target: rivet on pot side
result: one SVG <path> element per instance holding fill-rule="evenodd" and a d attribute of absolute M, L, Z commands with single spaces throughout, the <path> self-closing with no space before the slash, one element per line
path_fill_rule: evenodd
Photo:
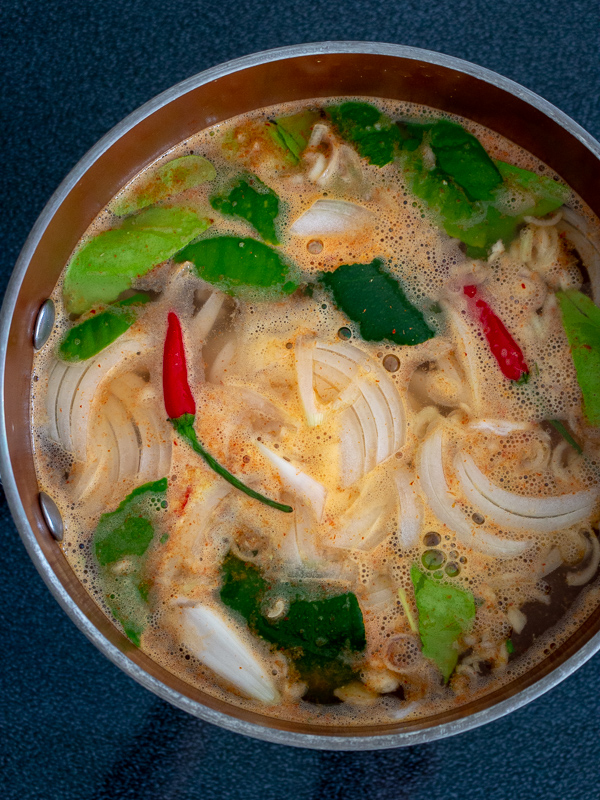
<path fill-rule="evenodd" d="M 62 517 L 59 510 L 52 498 L 44 492 L 40 492 L 39 497 L 39 502 L 45 522 L 53 537 L 58 541 L 62 541 L 64 532 L 64 527 Z"/>
<path fill-rule="evenodd" d="M 41 349 L 47 341 L 52 331 L 55 320 L 55 308 L 52 299 L 47 299 L 41 306 L 36 319 L 33 336 L 33 345 L 36 350 Z"/>

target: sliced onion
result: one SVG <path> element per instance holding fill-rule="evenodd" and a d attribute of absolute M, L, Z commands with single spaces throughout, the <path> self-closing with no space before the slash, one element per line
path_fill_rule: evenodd
<path fill-rule="evenodd" d="M 135 373 L 129 373 L 111 382 L 110 392 L 121 401 L 126 409 L 139 439 L 140 454 L 139 461 L 139 472 L 135 481 L 140 484 L 160 479 L 170 473 L 172 457 L 172 439 L 171 432 L 163 421 L 159 419 L 150 403 L 156 396 L 154 388 Z"/>
<path fill-rule="evenodd" d="M 87 513 L 95 513 L 101 508 L 105 507 L 108 500 L 117 485 L 119 474 L 119 447 L 112 428 L 105 415 L 101 415 L 99 423 L 93 428 L 88 449 L 88 456 L 83 471 L 77 475 L 77 468 L 72 480 L 72 492 L 74 500 L 85 504 Z"/>
<path fill-rule="evenodd" d="M 307 423 L 310 428 L 321 424 L 323 420 L 324 414 L 317 409 L 314 388 L 313 359 L 313 355 L 315 347 L 315 340 L 300 336 L 296 342 L 295 351 L 296 368 L 298 381 L 298 389 L 304 410 Z"/>
<path fill-rule="evenodd" d="M 348 344 L 328 345 L 317 341 L 313 354 L 315 372 L 326 385 L 334 387 L 339 393 L 337 398 L 331 402 L 328 410 L 335 411 L 350 403 L 341 413 L 340 422 L 341 486 L 346 488 L 402 447 L 406 437 L 406 417 L 401 398 L 395 385 L 383 369 L 358 348 Z"/>
<path fill-rule="evenodd" d="M 518 609 L 514 607 L 510 607 L 507 612 L 507 618 L 510 624 L 516 633 L 520 634 L 526 625 L 527 619 L 526 615 Z"/>
<path fill-rule="evenodd" d="M 315 182 L 320 186 L 326 186 L 334 180 L 339 169 L 340 163 L 341 147 L 336 142 L 332 141 L 331 144 L 331 150 L 328 161 L 325 168 Z"/>
<path fill-rule="evenodd" d="M 521 554 L 530 546 L 530 542 L 507 540 L 479 529 L 470 524 L 457 503 L 457 499 L 449 489 L 443 469 L 443 429 L 439 427 L 424 441 L 420 451 L 419 466 L 419 480 L 431 508 L 440 521 L 456 534 L 457 538 L 463 545 L 477 550 L 485 555 L 501 558 L 512 558 Z"/>
<path fill-rule="evenodd" d="M 322 521 L 327 491 L 323 485 L 302 471 L 297 468 L 280 456 L 274 453 L 261 442 L 256 442 L 258 449 L 276 468 L 282 481 L 287 488 L 312 508 L 318 521 Z"/>
<path fill-rule="evenodd" d="M 297 425 L 286 412 L 266 397 L 247 387 L 233 384 L 229 384 L 237 397 L 243 399 L 244 403 L 252 409 L 255 413 L 272 421 L 281 427 L 286 427 L 293 430 L 297 429 Z"/>
<path fill-rule="evenodd" d="M 523 220 L 527 223 L 540 227 L 549 227 L 557 224 L 561 219 L 563 214 L 562 209 L 558 209 L 550 218 L 545 219 L 528 215 L 523 217 Z"/>
<path fill-rule="evenodd" d="M 364 469 L 366 474 L 374 468 L 378 463 L 376 457 L 378 446 L 378 431 L 373 411 L 371 407 L 364 396 L 360 396 L 352 407 L 358 419 L 361 429 L 365 456 Z M 387 440 L 387 431 L 385 431 L 386 440 L 385 447 L 389 446 L 389 440 Z"/>
<path fill-rule="evenodd" d="M 361 605 L 366 609 L 370 611 L 374 611 L 390 604 L 394 599 L 394 592 L 390 586 L 381 586 L 369 592 L 362 600 Z"/>
<path fill-rule="evenodd" d="M 312 512 L 306 505 L 301 502 L 296 502 L 294 506 L 293 522 L 295 530 L 296 543 L 304 567 L 315 568 L 321 573 L 325 565 L 315 543 L 314 530 L 314 520 Z M 334 564 L 330 563 L 327 567 L 334 568 Z"/>
<path fill-rule="evenodd" d="M 470 423 L 468 427 L 474 430 L 490 432 L 500 436 L 507 436 L 514 432 L 528 430 L 532 429 L 532 424 L 528 422 L 514 422 L 506 420 L 502 420 L 487 418 L 482 418 Z"/>
<path fill-rule="evenodd" d="M 314 162 L 307 176 L 310 182 L 318 182 L 319 178 L 322 176 L 325 171 L 327 166 L 327 162 L 325 156 L 321 153 L 316 153 L 314 158 Z"/>
<path fill-rule="evenodd" d="M 232 489 L 231 485 L 224 481 L 218 480 L 207 489 L 203 489 L 192 497 L 185 508 L 178 526 L 187 526 L 190 530 L 191 537 L 187 540 L 186 548 L 194 557 L 202 557 L 206 546 L 214 537 L 209 533 L 215 512 L 224 498 L 229 494 Z"/>
<path fill-rule="evenodd" d="M 290 232 L 295 235 L 304 236 L 325 236 L 337 234 L 357 233 L 374 221 L 374 214 L 362 206 L 342 200 L 319 199 L 291 225 Z"/>
<path fill-rule="evenodd" d="M 296 520 L 292 519 L 287 531 L 284 532 L 278 540 L 277 548 L 284 562 L 285 568 L 295 571 L 300 570 L 304 564 L 299 548 L 296 527 Z"/>
<path fill-rule="evenodd" d="M 185 606 L 180 609 L 183 632 L 183 642 L 196 657 L 219 676 L 229 682 L 245 695 L 268 705 L 276 704 L 281 699 L 269 672 L 268 664 L 257 658 L 253 649 L 248 643 L 236 630 L 233 622 L 224 614 L 206 605 L 198 604 L 193 606 Z"/>
<path fill-rule="evenodd" d="M 387 509 L 377 504 L 364 507 L 364 497 L 362 492 L 359 497 L 339 522 L 340 531 L 328 542 L 331 546 L 342 549 L 354 549 L 369 552 L 381 543 L 391 532 L 382 525 L 382 521 L 387 514 Z"/>
<path fill-rule="evenodd" d="M 399 721 L 404 719 L 417 710 L 417 708 L 421 705 L 419 702 L 413 701 L 414 702 L 405 703 L 398 708 L 397 709 L 393 709 L 387 712 L 388 716 L 394 720 Z"/>
<path fill-rule="evenodd" d="M 589 556 L 589 563 L 585 568 L 577 572 L 572 572 L 568 574 L 566 580 L 569 585 L 574 586 L 579 586 L 585 584 L 592 579 L 596 572 L 600 563 L 600 544 L 595 534 L 591 533 L 588 540 L 590 545 L 591 552 Z"/>
<path fill-rule="evenodd" d="M 190 339 L 197 344 L 204 342 L 208 336 L 214 325 L 225 300 L 225 294 L 218 292 L 212 292 L 196 315 L 192 319 L 189 326 L 191 335 Z"/>
<path fill-rule="evenodd" d="M 354 409 L 350 408 L 343 412 L 340 418 L 340 462 L 342 466 L 340 478 L 340 485 L 343 489 L 351 486 L 365 474 L 365 440 L 362 427 Z"/>
<path fill-rule="evenodd" d="M 104 406 L 104 412 L 118 444 L 119 452 L 119 472 L 118 481 L 120 485 L 139 473 L 140 448 L 136 430 L 129 417 L 122 403 L 113 395 L 109 395 Z"/>
<path fill-rule="evenodd" d="M 596 243 L 591 239 L 588 225 L 585 219 L 568 207 L 562 206 L 563 218 L 558 225 L 558 230 L 564 233 L 578 251 L 590 277 L 593 298 L 596 303 L 600 302 L 600 253 Z"/>
<path fill-rule="evenodd" d="M 451 324 L 457 344 L 456 354 L 462 366 L 472 393 L 475 410 L 478 414 L 482 404 L 482 394 L 479 376 L 478 360 L 476 350 L 476 335 L 467 323 L 460 312 L 448 304 L 443 304 L 443 308 Z"/>
<path fill-rule="evenodd" d="M 46 402 L 48 414 L 51 421 L 50 434 L 55 434 L 58 442 L 78 460 L 83 462 L 86 458 L 87 430 L 89 422 L 92 417 L 92 407 L 100 385 L 116 367 L 120 365 L 128 358 L 146 347 L 146 343 L 136 339 L 120 340 L 93 358 L 76 365 L 59 365 L 53 369 L 49 383 Z"/>
<path fill-rule="evenodd" d="M 151 407 L 146 407 L 145 401 L 151 401 L 155 393 L 152 386 L 134 373 L 128 373 L 112 381 L 104 402 L 98 408 L 95 416 L 88 425 L 87 456 L 84 469 L 78 476 L 77 466 L 74 472 L 73 495 L 76 500 L 85 504 L 87 513 L 94 513 L 97 508 L 109 501 L 115 491 L 122 490 L 123 484 L 134 486 L 157 480 L 169 474 L 171 466 L 172 448 L 171 437 Z"/>
<path fill-rule="evenodd" d="M 213 361 L 207 377 L 208 381 L 216 384 L 223 383 L 226 372 L 233 359 L 236 348 L 236 344 L 234 340 L 230 340 L 224 344 Z"/>
<path fill-rule="evenodd" d="M 544 559 L 540 576 L 544 577 L 550 574 L 562 565 L 563 561 L 561 553 L 558 547 L 552 547 Z"/>
<path fill-rule="evenodd" d="M 407 472 L 403 470 L 397 470 L 394 475 L 395 482 L 398 493 L 400 507 L 398 533 L 403 547 L 407 549 L 411 548 L 417 544 L 421 530 L 423 514 L 422 503 L 417 491 L 416 480 Z"/>
<path fill-rule="evenodd" d="M 457 455 L 454 464 L 461 481 L 469 492 L 472 488 L 488 502 L 488 509 L 491 504 L 513 516 L 523 518 L 521 528 L 539 530 L 528 521 L 536 519 L 547 520 L 548 527 L 543 529 L 549 532 L 568 527 L 590 516 L 598 494 L 592 489 L 553 497 L 539 498 L 521 496 L 501 488 L 492 483 L 477 466 L 470 455 L 463 453 Z M 514 520 L 513 528 L 519 520 Z"/>
<path fill-rule="evenodd" d="M 320 144 L 324 137 L 329 135 L 329 127 L 322 123 L 316 123 L 313 127 L 310 138 L 308 144 L 308 148 L 312 148 L 317 146 Z"/>

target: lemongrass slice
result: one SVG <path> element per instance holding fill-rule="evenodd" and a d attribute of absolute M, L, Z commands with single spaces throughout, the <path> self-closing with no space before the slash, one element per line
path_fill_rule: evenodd
<path fill-rule="evenodd" d="M 597 492 L 592 489 L 552 497 L 538 498 L 523 496 L 508 491 L 492 483 L 489 479 L 479 468 L 469 454 L 463 453 L 456 456 L 455 465 L 460 462 L 464 469 L 464 473 L 477 491 L 493 504 L 513 514 L 531 518 L 564 517 L 581 514 L 569 524 L 580 521 L 590 514 L 597 497 Z"/>
<path fill-rule="evenodd" d="M 437 427 L 422 444 L 419 461 L 419 481 L 434 514 L 456 534 L 457 538 L 463 545 L 474 549 L 488 556 L 500 558 L 513 558 L 524 552 L 532 543 L 505 539 L 477 528 L 469 523 L 457 502 L 457 498 L 451 493 L 443 470 L 443 428 Z"/>
<path fill-rule="evenodd" d="M 324 236 L 338 234 L 358 233 L 366 226 L 373 223 L 375 217 L 373 213 L 367 209 L 354 203 L 342 200 L 319 199 L 291 225 L 290 232 L 295 235 L 304 236 Z M 325 170 L 320 177 L 325 176 Z"/>
<path fill-rule="evenodd" d="M 268 664 L 257 657 L 254 648 L 238 633 L 232 620 L 223 613 L 206 605 L 199 604 L 192 606 L 185 606 L 180 609 L 184 644 L 199 660 L 219 676 L 230 683 L 246 696 L 268 705 L 276 704 L 279 700 L 279 694 L 269 672 Z"/>
<path fill-rule="evenodd" d="M 323 485 L 305 473 L 297 468 L 280 456 L 274 453 L 261 442 L 255 442 L 260 451 L 271 463 L 277 470 L 281 480 L 287 488 L 312 508 L 318 521 L 322 521 L 327 491 Z"/>

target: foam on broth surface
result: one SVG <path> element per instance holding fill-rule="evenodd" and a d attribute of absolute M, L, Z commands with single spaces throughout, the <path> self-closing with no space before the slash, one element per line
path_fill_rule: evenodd
<path fill-rule="evenodd" d="M 551 305 L 549 285 L 580 287 L 588 278 L 558 230 L 554 261 L 539 268 L 540 243 L 525 262 L 519 242 L 489 263 L 466 258 L 458 242 L 441 231 L 409 190 L 395 163 L 380 168 L 361 161 L 361 180 L 340 196 L 372 212 L 373 223 L 355 235 L 291 236 L 288 227 L 318 200 L 341 194 L 306 180 L 307 166 L 287 167 L 270 158 L 255 130 L 264 120 L 326 105 L 317 100 L 265 109 L 207 129 L 165 154 L 158 163 L 189 154 L 206 156 L 216 167 L 217 179 L 184 192 L 175 202 L 195 207 L 215 221 L 210 233 L 251 236 L 246 222 L 214 213 L 208 198 L 242 171 L 251 171 L 278 194 L 284 205 L 278 220 L 283 252 L 306 283 L 342 264 L 367 263 L 379 257 L 402 284 L 409 301 L 422 310 L 436 337 L 414 347 L 367 341 L 322 287 L 271 303 L 252 296 L 225 299 L 206 342 L 191 341 L 194 316 L 211 295 L 212 287 L 170 260 L 136 282 L 135 287 L 152 292 L 153 302 L 126 335 L 143 343 L 100 387 L 93 413 L 101 418 L 113 396 L 154 407 L 153 445 L 173 448 L 166 508 L 161 524 L 169 538 L 150 553 L 153 615 L 142 637 L 142 649 L 173 673 L 210 694 L 264 714 L 325 725 L 363 725 L 432 715 L 487 694 L 530 670 L 571 635 L 598 605 L 595 573 L 583 587 L 566 584 L 566 575 L 586 566 L 585 540 L 579 532 L 597 525 L 597 509 L 582 523 L 559 533 L 493 529 L 499 537 L 533 544 L 521 555 L 500 561 L 466 546 L 436 515 L 418 489 L 422 516 L 418 540 L 407 548 L 400 538 L 395 476 L 401 469 L 418 483 L 421 445 L 437 424 L 444 428 L 445 471 L 451 490 L 461 493 L 454 461 L 458 453 L 469 453 L 493 483 L 519 496 L 544 498 L 597 488 L 598 434 L 582 419 L 580 391 L 559 313 Z M 352 590 L 361 606 L 368 648 L 355 667 L 368 691 L 343 696 L 344 702 L 321 705 L 302 701 L 302 686 L 286 658 L 253 635 L 239 616 L 229 615 L 233 630 L 259 654 L 283 700 L 272 707 L 244 697 L 200 662 L 184 641 L 176 598 L 219 606 L 220 564 L 230 550 L 274 579 L 276 575 L 326 594 Z M 295 351 L 303 335 L 329 345 L 356 346 L 399 392 L 406 415 L 406 443 L 352 485 L 345 486 L 340 464 L 341 419 L 331 414 L 320 427 L 308 427 L 297 388 Z M 322 522 L 312 518 L 300 546 L 301 569 L 290 570 L 290 518 L 235 491 L 218 496 L 221 480 L 188 448 L 165 421 L 161 382 L 166 311 L 175 309 L 185 323 L 191 387 L 197 402 L 196 431 L 207 449 L 236 476 L 264 493 L 295 502 L 255 442 L 260 440 L 322 484 L 329 493 Z M 57 308 L 57 325 L 46 347 L 35 356 L 32 387 L 33 431 L 39 486 L 56 500 L 65 521 L 64 552 L 70 564 L 97 603 L 111 616 L 92 551 L 92 535 L 101 513 L 113 510 L 136 484 L 100 485 L 85 502 L 73 501 L 73 480 L 82 472 L 68 452 L 50 438 L 46 399 L 57 346 L 72 323 L 63 308 L 61 279 L 52 296 Z M 416 616 L 410 572 L 413 563 L 423 569 L 424 558 L 438 560 L 442 579 L 473 594 L 478 608 L 473 627 L 461 638 L 459 666 L 445 687 L 433 662 L 423 657 L 409 612 Z M 519 389 L 501 377 L 495 360 L 472 318 L 465 322 L 477 392 L 467 401 L 453 394 L 451 366 L 465 383 L 465 360 L 448 305 L 457 286 L 484 277 L 498 314 L 535 365 L 526 388 Z M 379 508 L 380 541 L 370 549 L 338 546 L 352 503 L 367 494 L 369 507 Z M 491 131 L 463 119 L 457 121 L 478 137 L 491 156 L 547 176 L 550 171 L 534 157 Z M 566 419 L 585 441 L 586 458 L 575 457 L 542 422 L 549 419 Z M 371 100 L 389 117 L 423 121 L 445 117 L 425 107 Z M 589 225 L 591 241 L 600 242 L 598 221 L 573 193 L 566 203 Z M 104 210 L 86 233 L 85 240 L 120 224 L 110 207 Z M 481 420 L 509 420 L 514 428 L 503 433 L 471 424 Z M 189 509 L 215 495 L 206 520 L 189 517 Z M 324 404 L 336 399 L 330 385 L 314 380 L 318 401 Z M 527 622 L 519 634 L 511 609 L 524 611 Z M 463 509 L 477 522 L 478 509 L 461 499 Z M 280 413 L 257 408 L 257 396 Z M 540 308 L 544 330 L 530 321 Z M 112 391 L 114 381 L 132 374 L 132 378 Z M 546 561 L 561 562 L 545 576 Z M 237 158 L 232 155 L 231 142 L 238 141 Z"/>

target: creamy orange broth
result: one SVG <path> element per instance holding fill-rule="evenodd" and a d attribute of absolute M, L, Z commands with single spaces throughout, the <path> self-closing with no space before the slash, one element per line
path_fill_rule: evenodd
<path fill-rule="evenodd" d="M 318 101 L 260 110 L 200 132 L 161 157 L 160 162 L 191 153 L 206 156 L 215 166 L 218 178 L 182 193 L 174 202 L 193 206 L 214 220 L 212 232 L 253 236 L 246 222 L 212 211 L 207 199 L 238 172 L 250 170 L 277 193 L 285 205 L 278 219 L 283 252 L 308 281 L 342 264 L 365 263 L 380 257 L 436 331 L 435 337 L 413 347 L 365 340 L 323 289 L 272 302 L 226 297 L 207 341 L 194 340 L 194 318 L 215 289 L 171 259 L 138 281 L 135 288 L 151 290 L 155 299 L 127 334 L 143 344 L 99 386 L 91 424 L 98 425 L 122 402 L 131 414 L 152 407 L 154 445 L 172 449 L 166 510 L 161 523 L 169 538 L 150 554 L 152 620 L 142 636 L 141 649 L 176 675 L 212 695 L 271 716 L 327 724 L 382 723 L 437 713 L 490 692 L 532 668 L 569 637 L 598 604 L 595 574 L 583 585 L 568 585 L 566 577 L 587 567 L 591 542 L 598 519 L 597 503 L 587 519 L 563 531 L 531 534 L 526 530 L 504 531 L 486 519 L 481 528 L 502 539 L 533 543 L 522 555 L 500 560 L 468 547 L 436 516 L 420 486 L 419 461 L 424 442 L 437 425 L 444 431 L 444 467 L 449 487 L 468 516 L 479 512 L 462 496 L 454 460 L 458 452 L 471 455 L 492 483 L 518 495 L 545 498 L 597 488 L 598 433 L 583 420 L 580 391 L 558 309 L 549 299 L 553 286 L 581 287 L 588 278 L 558 222 L 546 243 L 536 225 L 525 225 L 514 244 L 488 262 L 466 258 L 458 242 L 441 231 L 407 189 L 396 163 L 379 168 L 360 161 L 360 176 L 345 193 L 308 181 L 309 162 L 287 167 L 260 131 L 262 121 L 324 104 Z M 291 580 L 326 593 L 354 592 L 362 612 L 368 646 L 358 662 L 355 684 L 326 705 L 302 701 L 303 686 L 285 656 L 251 633 L 242 618 L 228 612 L 231 629 L 258 654 L 282 702 L 270 706 L 248 698 L 202 663 L 185 641 L 176 601 L 206 603 L 227 612 L 218 597 L 222 561 L 230 549 L 274 579 Z M 406 417 L 405 444 L 350 486 L 340 468 L 341 417 L 331 413 L 320 426 L 308 427 L 299 393 L 295 354 L 301 337 L 313 336 L 326 345 L 358 348 L 400 396 Z M 92 536 L 100 514 L 114 509 L 136 485 L 135 475 L 115 483 L 108 476 L 84 500 L 74 500 L 77 481 L 86 468 L 49 437 L 46 395 L 57 344 L 71 324 L 63 309 L 61 280 L 52 295 L 59 319 L 49 343 L 35 358 L 32 397 L 36 463 L 40 488 L 54 496 L 65 520 L 64 555 L 95 601 L 109 615 L 92 549 Z M 177 310 L 184 327 L 198 438 L 221 464 L 255 489 L 293 504 L 297 501 L 255 443 L 263 442 L 327 488 L 323 519 L 296 520 L 231 489 L 175 433 L 165 419 L 162 391 L 162 347 L 168 310 Z M 434 663 L 421 653 L 410 568 L 433 548 L 444 555 L 441 579 L 473 594 L 477 608 L 473 627 L 461 637 L 459 664 L 445 686 Z M 524 392 L 503 377 L 474 319 L 464 321 L 470 362 L 450 310 L 458 286 L 482 279 L 496 310 L 535 368 Z M 289 234 L 289 226 L 323 196 L 352 200 L 373 213 L 373 223 L 352 234 L 310 237 Z M 481 140 L 491 156 L 546 175 L 551 172 L 531 155 L 492 132 L 466 120 L 458 121 Z M 394 483 L 399 472 L 408 477 L 422 512 L 417 541 L 406 547 L 399 534 L 402 506 Z M 376 545 L 365 550 L 360 535 L 351 547 L 341 547 L 360 498 L 378 509 Z M 429 120 L 440 115 L 428 108 L 370 99 L 392 118 Z M 583 459 L 541 421 L 555 418 L 566 420 L 586 448 Z M 590 227 L 590 238 L 598 243 L 598 222 L 573 193 L 567 203 Z M 109 204 L 86 233 L 87 238 L 119 224 Z M 326 406 L 337 392 L 315 378 L 316 398 Z M 504 433 L 476 425 L 483 421 L 509 421 L 514 429 Z M 87 451 L 97 460 L 104 444 L 99 433 Z M 526 615 L 522 633 L 516 633 L 513 610 Z M 290 559 L 298 547 L 302 567 L 290 568 Z M 342 328 L 350 328 L 351 339 L 339 338 Z M 542 247 L 553 257 L 541 265 Z M 525 236 L 538 237 L 528 252 Z M 451 563 L 456 575 L 443 571 Z"/>

